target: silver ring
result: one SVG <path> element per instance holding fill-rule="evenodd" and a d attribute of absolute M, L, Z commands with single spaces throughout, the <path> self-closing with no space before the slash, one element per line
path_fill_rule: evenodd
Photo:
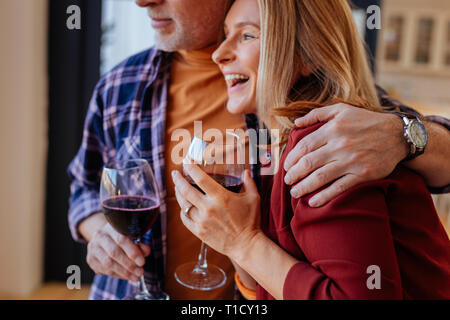
<path fill-rule="evenodd" d="M 191 204 L 189 206 L 184 209 L 184 213 L 187 217 L 190 211 L 194 206 Z"/>

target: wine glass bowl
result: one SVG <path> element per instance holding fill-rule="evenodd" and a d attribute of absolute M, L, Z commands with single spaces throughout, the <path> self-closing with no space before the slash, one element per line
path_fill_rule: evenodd
<path fill-rule="evenodd" d="M 102 203 L 103 210 L 106 219 L 113 227 L 118 232 L 129 237 L 135 241 L 142 237 L 151 227 L 154 223 L 159 212 L 159 202 L 149 197 L 140 196 L 119 195 L 107 198 Z"/>

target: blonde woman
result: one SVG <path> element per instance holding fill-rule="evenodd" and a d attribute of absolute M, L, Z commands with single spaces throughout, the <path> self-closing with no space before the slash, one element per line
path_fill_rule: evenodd
<path fill-rule="evenodd" d="M 304 129 L 294 128 L 291 120 L 318 107 L 343 101 L 363 108 L 382 112 L 362 45 L 355 27 L 347 0 L 318 0 L 236 0 L 229 11 L 225 23 L 226 38 L 213 57 L 223 72 L 229 87 L 228 109 L 235 113 L 257 113 L 269 127 L 291 132 L 281 158 L 280 169 L 274 177 L 268 198 L 260 199 L 256 186 L 247 170 L 243 176 L 244 191 L 237 195 L 225 190 L 195 165 L 186 166 L 187 172 L 203 191 L 204 195 L 194 188 L 176 171 L 172 176 L 176 187 L 177 199 L 182 209 L 181 218 L 188 229 L 214 249 L 230 257 L 237 270 L 236 280 L 241 292 L 248 298 L 269 299 L 355 299 L 450 298 L 450 243 L 435 211 L 431 197 L 421 176 L 399 165 L 389 177 L 361 184 L 346 191 L 324 206 L 314 209 L 308 202 L 318 191 L 297 199 L 292 197 L 284 180 L 286 172 L 283 167 L 286 155 L 302 138 L 326 124 L 319 123 Z"/>

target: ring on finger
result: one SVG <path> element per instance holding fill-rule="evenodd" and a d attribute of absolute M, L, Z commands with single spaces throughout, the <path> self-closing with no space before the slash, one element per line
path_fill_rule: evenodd
<path fill-rule="evenodd" d="M 189 215 L 190 210 L 194 207 L 191 203 L 189 206 L 184 209 L 184 213 L 186 216 L 190 216 Z"/>

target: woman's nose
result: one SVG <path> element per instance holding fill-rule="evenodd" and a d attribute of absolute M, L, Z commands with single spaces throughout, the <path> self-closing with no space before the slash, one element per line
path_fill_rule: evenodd
<path fill-rule="evenodd" d="M 212 58 L 215 63 L 219 65 L 228 63 L 234 60 L 235 58 L 233 53 L 231 49 L 230 51 L 229 45 L 226 40 L 216 49 L 217 50 L 213 53 Z"/>

